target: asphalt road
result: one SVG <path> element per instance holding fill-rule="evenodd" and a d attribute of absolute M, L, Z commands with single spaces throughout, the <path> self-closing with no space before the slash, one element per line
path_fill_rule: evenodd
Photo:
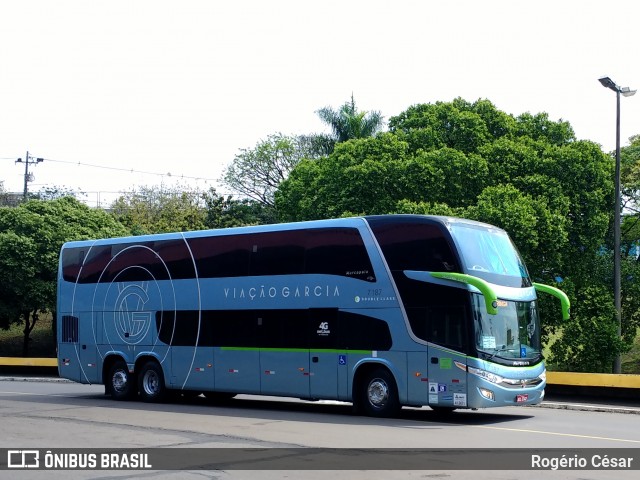
<path fill-rule="evenodd" d="M 204 449 L 237 448 L 283 449 L 314 448 L 328 449 L 345 448 L 359 449 L 370 455 L 366 449 L 428 449 L 435 452 L 444 449 L 487 449 L 489 458 L 479 462 L 478 471 L 460 470 L 462 462 L 477 461 L 463 454 L 451 456 L 429 470 L 365 470 L 333 471 L 317 470 L 317 463 L 309 470 L 239 470 L 241 463 L 232 468 L 216 470 L 191 469 L 187 471 L 156 470 L 148 471 L 0 471 L 0 478 L 22 479 L 27 478 L 139 478 L 144 479 L 189 478 L 326 479 L 377 479 L 424 478 L 496 480 L 509 479 L 637 479 L 640 472 L 619 469 L 539 470 L 505 470 L 501 459 L 509 465 L 509 449 L 525 449 L 533 455 L 551 449 L 584 449 L 604 455 L 625 448 L 640 468 L 640 410 L 637 406 L 549 401 L 542 406 L 501 408 L 479 411 L 461 411 L 442 418 L 429 409 L 404 409 L 397 419 L 375 419 L 353 415 L 350 405 L 333 402 L 307 402 L 269 397 L 240 396 L 224 405 L 212 405 L 203 397 L 162 404 L 146 404 L 138 401 L 118 402 L 104 395 L 104 387 L 81 385 L 67 382 L 0 378 L 0 449 L 58 449 L 62 448 L 139 449 L 151 447 Z M 494 462 L 488 470 L 485 461 Z"/>

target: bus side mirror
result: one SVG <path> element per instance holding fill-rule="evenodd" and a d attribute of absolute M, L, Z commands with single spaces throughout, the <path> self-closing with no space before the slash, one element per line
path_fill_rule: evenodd
<path fill-rule="evenodd" d="M 558 298 L 561 302 L 562 314 L 563 320 L 568 320 L 570 317 L 570 302 L 568 296 L 564 292 L 557 288 L 547 285 L 533 282 L 533 285 L 537 291 L 538 291 L 550 294 Z"/>

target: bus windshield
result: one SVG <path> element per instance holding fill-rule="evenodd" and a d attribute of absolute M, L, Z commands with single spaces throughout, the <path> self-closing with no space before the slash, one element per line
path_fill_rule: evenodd
<path fill-rule="evenodd" d="M 540 327 L 536 301 L 512 301 L 498 300 L 498 313 L 494 315 L 489 314 L 486 309 L 484 298 L 479 294 L 472 294 L 472 305 L 476 343 L 477 350 L 488 354 L 492 357 L 498 357 L 509 360 L 520 359 L 538 359 L 541 354 L 541 346 Z"/>
<path fill-rule="evenodd" d="M 525 265 L 509 237 L 503 230 L 468 224 L 451 224 L 450 230 L 459 248 L 465 272 L 496 284 L 517 287 L 530 287 L 531 283 Z"/>

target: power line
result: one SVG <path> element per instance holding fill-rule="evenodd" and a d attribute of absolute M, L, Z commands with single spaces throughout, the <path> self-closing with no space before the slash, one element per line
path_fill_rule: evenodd
<path fill-rule="evenodd" d="M 76 162 L 60 160 L 45 158 L 44 160 L 56 163 L 61 163 L 73 165 L 117 171 L 141 174 L 184 179 L 210 181 L 217 182 L 217 179 L 202 177 L 190 176 L 181 174 L 175 175 L 170 172 L 164 173 L 137 170 L 133 168 L 127 168 L 99 165 L 83 162 Z"/>
<path fill-rule="evenodd" d="M 70 161 L 47 158 L 41 158 L 42 161 L 87 167 L 93 168 L 130 173 L 150 175 L 162 177 L 167 177 L 179 179 L 213 182 L 218 182 L 218 179 L 196 176 L 192 176 L 181 174 L 172 174 L 171 172 L 163 173 L 139 170 L 133 168 L 129 168 L 109 166 L 77 161 Z M 0 160 L 11 160 L 15 161 L 15 157 L 0 157 Z"/>

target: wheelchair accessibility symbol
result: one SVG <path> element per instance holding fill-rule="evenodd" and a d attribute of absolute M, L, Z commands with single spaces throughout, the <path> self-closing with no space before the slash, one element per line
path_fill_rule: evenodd
<path fill-rule="evenodd" d="M 347 364 L 347 360 L 346 355 L 339 355 L 339 365 L 345 365 Z"/>

